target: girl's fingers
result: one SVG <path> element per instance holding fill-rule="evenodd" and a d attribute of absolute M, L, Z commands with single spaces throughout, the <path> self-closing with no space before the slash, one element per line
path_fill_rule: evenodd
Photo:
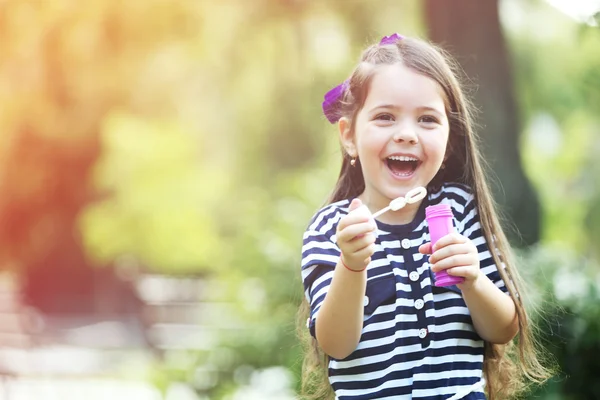
<path fill-rule="evenodd" d="M 354 253 L 358 252 L 367 247 L 375 244 L 376 239 L 374 233 L 368 233 L 360 237 L 355 239 L 348 242 L 344 243 L 342 250 L 346 253 Z"/>
<path fill-rule="evenodd" d="M 337 230 L 340 231 L 351 225 L 359 223 L 371 221 L 375 223 L 372 217 L 372 214 L 366 205 L 363 204 L 359 198 L 354 198 L 348 208 L 348 214 L 342 218 L 338 224 Z"/>
<path fill-rule="evenodd" d="M 354 198 L 350 204 L 348 209 L 350 213 L 351 212 L 357 209 L 362 205 L 362 201 L 358 198 Z"/>
<path fill-rule="evenodd" d="M 477 278 L 478 274 L 480 273 L 480 269 L 476 269 L 471 266 L 455 266 L 457 267 L 450 268 L 446 270 L 447 273 L 452 276 L 463 277 L 469 280 L 471 280 Z"/>
<path fill-rule="evenodd" d="M 362 269 L 358 266 L 364 265 L 365 266 L 369 264 L 372 256 L 375 251 L 375 244 L 373 239 L 371 243 L 361 243 L 360 245 L 365 244 L 364 246 L 358 248 L 359 243 L 356 243 L 357 248 L 353 248 L 349 249 L 348 248 L 342 249 L 343 257 L 346 261 L 348 265 L 354 265 L 350 268 Z M 351 245 L 355 245 L 354 241 Z M 369 236 L 374 236 L 372 235 L 366 235 Z"/>
<path fill-rule="evenodd" d="M 468 267 L 472 269 L 477 263 L 478 260 L 471 254 L 456 254 L 443 259 L 431 264 L 432 271 L 436 272 L 457 267 Z M 478 266 L 476 269 L 479 270 Z"/>
<path fill-rule="evenodd" d="M 432 252 L 432 247 L 430 242 L 423 244 L 418 249 L 421 254 L 431 254 Z"/>
<path fill-rule="evenodd" d="M 369 244 L 369 245 L 361 249 L 356 251 L 353 253 L 353 257 L 360 260 L 364 259 L 369 258 L 374 254 L 375 249 L 375 245 L 373 244 Z"/>
<path fill-rule="evenodd" d="M 338 242 L 343 241 L 348 242 L 357 239 L 357 236 L 366 235 L 364 234 L 370 233 L 376 230 L 376 225 L 371 221 L 359 223 L 348 226 L 337 233 Z"/>
<path fill-rule="evenodd" d="M 352 213 L 342 218 L 338 224 L 337 231 L 340 232 L 349 227 L 356 224 L 365 223 L 371 222 L 372 218 L 367 214 L 361 214 L 359 213 L 353 214 Z"/>
<path fill-rule="evenodd" d="M 430 258 L 429 262 L 432 264 L 437 263 L 442 260 L 454 255 L 463 254 L 469 254 L 476 255 L 477 251 L 475 247 L 470 243 L 462 243 L 460 244 L 451 244 L 434 251 Z"/>
<path fill-rule="evenodd" d="M 457 233 L 451 233 L 439 239 L 433 248 L 426 248 L 426 245 L 422 245 L 419 251 L 423 252 L 429 250 L 433 250 L 431 257 L 429 259 L 432 271 L 437 272 L 444 270 L 450 275 L 454 276 L 463 277 L 468 280 L 474 280 L 480 272 L 479 263 L 479 256 L 476 246 L 466 237 Z"/>
<path fill-rule="evenodd" d="M 448 246 L 452 244 L 459 244 L 466 243 L 470 240 L 464 236 L 455 232 L 444 236 L 438 240 L 433 248 L 434 252 L 444 247 Z"/>

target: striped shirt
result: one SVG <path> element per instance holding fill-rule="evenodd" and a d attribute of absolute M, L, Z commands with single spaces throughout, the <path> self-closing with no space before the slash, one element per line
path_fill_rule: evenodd
<path fill-rule="evenodd" d="M 475 201 L 468 187 L 460 184 L 446 184 L 436 193 L 430 193 L 422 202 L 413 221 L 405 225 L 390 225 L 377 221 L 376 250 L 367 269 L 366 294 L 364 300 L 364 323 L 358 347 L 345 359 L 330 359 L 328 371 L 330 382 L 339 400 L 387 399 L 447 399 L 457 392 L 478 382 L 482 377 L 484 342 L 475 331 L 469 311 L 457 286 L 437 287 L 426 256 L 418 252 L 419 245 L 430 241 L 425 215 L 425 207 L 441 203 L 450 204 L 454 216 L 453 221 L 456 231 L 470 239 L 477 247 L 482 271 L 504 292 L 508 292 L 498 272 L 481 229 Z M 311 309 L 308 327 L 314 337 L 320 308 L 327 293 L 340 252 L 336 242 L 336 227 L 340 219 L 347 214 L 351 198 L 328 205 L 316 213 L 304 234 L 302 253 L 302 276 L 305 294 Z M 470 400 L 486 398 L 483 389 L 463 397 Z"/>

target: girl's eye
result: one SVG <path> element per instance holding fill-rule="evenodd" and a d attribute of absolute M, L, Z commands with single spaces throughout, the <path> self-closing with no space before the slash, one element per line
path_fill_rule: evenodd
<path fill-rule="evenodd" d="M 375 117 L 376 120 L 389 121 L 393 121 L 394 119 L 394 117 L 390 114 L 380 114 Z"/>
<path fill-rule="evenodd" d="M 419 122 L 430 123 L 434 123 L 439 124 L 439 122 L 437 118 L 433 116 L 427 115 L 426 115 L 419 118 Z"/>

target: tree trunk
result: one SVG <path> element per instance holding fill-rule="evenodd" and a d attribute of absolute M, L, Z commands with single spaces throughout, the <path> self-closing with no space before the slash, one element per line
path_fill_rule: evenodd
<path fill-rule="evenodd" d="M 494 196 L 500 207 L 500 210 L 509 223 L 507 233 L 513 243 L 519 245 L 529 245 L 539 240 L 540 219 L 539 204 L 536 193 L 523 172 L 518 148 L 520 129 L 520 125 L 511 72 L 509 56 L 500 25 L 497 0 L 476 1 L 470 0 L 425 0 L 425 14 L 430 40 L 441 45 L 457 58 L 468 77 L 478 87 L 473 99 L 481 112 L 478 121 L 484 158 L 493 174 L 490 180 Z"/>

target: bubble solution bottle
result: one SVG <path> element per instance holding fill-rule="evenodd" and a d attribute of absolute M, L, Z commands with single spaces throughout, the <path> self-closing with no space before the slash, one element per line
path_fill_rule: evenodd
<path fill-rule="evenodd" d="M 428 206 L 425 211 L 426 213 L 426 220 L 429 226 L 430 240 L 432 246 L 442 237 L 450 233 L 454 232 L 453 223 L 453 215 L 450 206 L 446 204 L 439 204 L 432 206 Z M 444 270 L 435 273 L 435 286 L 439 287 L 448 286 L 459 284 L 464 282 L 464 278 L 448 275 L 447 272 Z"/>

